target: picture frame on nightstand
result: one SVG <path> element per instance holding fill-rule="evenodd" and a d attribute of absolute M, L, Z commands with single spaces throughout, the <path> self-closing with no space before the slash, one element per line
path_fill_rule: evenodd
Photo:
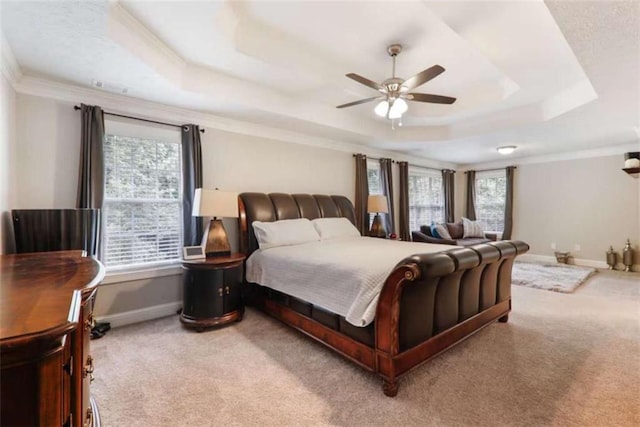
<path fill-rule="evenodd" d="M 183 249 L 183 260 L 193 260 L 206 259 L 206 255 L 204 247 L 200 246 L 184 246 Z"/>

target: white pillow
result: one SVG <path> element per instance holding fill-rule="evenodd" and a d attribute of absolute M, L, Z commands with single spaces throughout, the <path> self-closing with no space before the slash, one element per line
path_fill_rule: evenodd
<path fill-rule="evenodd" d="M 320 237 L 311 222 L 305 218 L 300 219 L 282 220 L 271 222 L 254 221 L 252 224 L 257 241 L 261 250 L 274 247 L 300 244 L 315 241 L 319 241 Z"/>
<path fill-rule="evenodd" d="M 482 227 L 478 221 L 472 221 L 464 217 L 462 219 L 464 233 L 463 235 L 463 239 L 474 237 L 478 237 L 481 238 L 485 237 Z"/>
<path fill-rule="evenodd" d="M 346 218 L 341 217 L 339 218 L 319 218 L 312 220 L 313 225 L 319 235 L 321 240 L 324 240 L 334 238 L 357 237 L 361 237 L 360 233 L 354 225 Z"/>

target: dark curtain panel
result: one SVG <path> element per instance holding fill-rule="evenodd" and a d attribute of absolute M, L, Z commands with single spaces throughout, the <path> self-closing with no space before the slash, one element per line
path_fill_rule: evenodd
<path fill-rule="evenodd" d="M 475 178 L 476 172 L 472 170 L 466 171 L 467 177 L 466 210 L 466 217 L 471 220 L 476 220 L 475 203 L 475 198 L 476 194 L 475 187 Z"/>
<path fill-rule="evenodd" d="M 201 218 L 192 216 L 195 188 L 202 188 L 202 156 L 201 147 L 200 130 L 197 125 L 189 124 L 182 127 L 181 135 L 182 147 L 182 151 L 183 195 L 183 241 L 185 246 L 193 246 L 200 245 L 203 233 L 204 232 Z"/>
<path fill-rule="evenodd" d="M 395 233 L 395 228 L 394 221 L 395 215 L 394 208 L 392 168 L 393 161 L 388 158 L 384 158 L 380 160 L 380 168 L 381 174 L 380 176 L 383 193 L 387 198 L 388 206 L 388 212 L 385 216 L 387 234 Z"/>
<path fill-rule="evenodd" d="M 360 154 L 355 154 L 355 171 L 356 175 L 355 186 L 355 202 L 356 226 L 363 236 L 367 235 L 369 223 L 369 216 L 367 210 L 367 203 L 369 194 L 367 170 L 367 160 L 366 155 Z"/>
<path fill-rule="evenodd" d="M 411 237 L 409 223 L 409 187 L 408 162 L 398 162 L 399 170 L 399 237 L 404 241 L 410 241 Z"/>
<path fill-rule="evenodd" d="M 454 200 L 455 194 L 454 190 L 455 182 L 455 171 L 447 169 L 443 169 L 442 172 L 442 178 L 444 194 L 445 222 L 454 223 Z"/>
<path fill-rule="evenodd" d="M 103 152 L 104 130 L 104 122 L 103 113 L 100 107 L 81 104 L 81 147 L 76 208 L 94 208 L 101 209 L 103 204 L 105 183 L 104 170 L 104 156 Z"/>
<path fill-rule="evenodd" d="M 104 145 L 104 136 L 105 132 L 103 112 L 100 107 L 81 104 L 81 143 L 76 208 L 89 208 L 102 210 L 103 206 L 105 186 Z M 103 225 L 102 216 L 98 215 L 96 246 L 98 259 L 102 259 L 103 251 Z"/>
<path fill-rule="evenodd" d="M 513 226 L 513 198 L 514 178 L 515 166 L 510 166 L 506 168 L 506 187 L 505 210 L 504 229 L 502 239 L 507 240 L 511 239 L 512 230 Z"/>

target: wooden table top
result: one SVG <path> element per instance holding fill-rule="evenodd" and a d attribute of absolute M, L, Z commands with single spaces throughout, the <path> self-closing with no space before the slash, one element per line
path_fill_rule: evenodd
<path fill-rule="evenodd" d="M 104 276 L 104 268 L 100 262 L 91 258 L 82 256 L 82 251 L 61 251 L 0 256 L 0 345 L 5 346 L 18 337 L 35 336 L 62 330 L 73 321 L 74 304 L 79 303 L 73 295 L 76 290 L 90 290 L 99 284 Z"/>
<path fill-rule="evenodd" d="M 183 260 L 182 262 L 183 266 L 194 269 L 223 268 L 236 265 L 242 262 L 247 257 L 242 253 L 234 253 L 224 256 L 207 257 L 203 259 L 189 260 Z"/>

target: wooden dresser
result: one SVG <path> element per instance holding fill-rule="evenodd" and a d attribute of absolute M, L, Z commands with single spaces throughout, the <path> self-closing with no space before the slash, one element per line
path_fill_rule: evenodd
<path fill-rule="evenodd" d="M 0 256 L 0 420 L 4 426 L 96 426 L 100 424 L 97 408 L 89 392 L 93 369 L 93 359 L 90 354 L 90 333 L 93 322 L 92 310 L 97 287 L 104 276 L 104 268 L 99 261 L 83 256 L 83 251 L 62 251 Z"/>

